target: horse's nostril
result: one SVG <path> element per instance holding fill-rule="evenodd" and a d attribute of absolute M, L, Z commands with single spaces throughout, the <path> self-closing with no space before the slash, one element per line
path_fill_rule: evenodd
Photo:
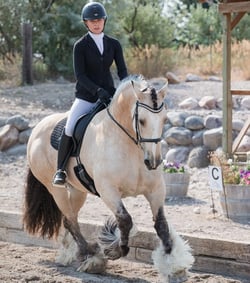
<path fill-rule="evenodd" d="M 149 159 L 145 159 L 144 162 L 144 163 L 146 166 L 148 170 L 150 170 L 154 169 L 152 166 L 152 165 Z"/>
<path fill-rule="evenodd" d="M 144 162 L 144 164 L 147 166 L 148 170 L 151 166 L 150 167 L 150 163 L 149 159 L 145 159 Z"/>

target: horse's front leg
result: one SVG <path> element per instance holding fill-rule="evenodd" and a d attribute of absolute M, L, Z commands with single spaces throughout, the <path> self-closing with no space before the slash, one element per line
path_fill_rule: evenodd
<path fill-rule="evenodd" d="M 113 212 L 116 219 L 108 219 L 100 234 L 99 239 L 101 244 L 104 248 L 104 253 L 109 259 L 114 260 L 127 255 L 129 251 L 128 243 L 129 241 L 129 234 L 131 229 L 133 225 L 131 216 L 127 211 L 121 200 L 114 206 L 111 206 Z"/>
<path fill-rule="evenodd" d="M 117 211 L 115 215 L 118 225 L 118 227 L 120 231 L 120 242 L 121 256 L 123 257 L 127 255 L 129 251 L 128 243 L 129 239 L 129 235 L 130 231 L 131 230 L 133 225 L 131 216 L 130 215 L 127 211 L 122 202 L 121 200 L 120 202 Z"/>
<path fill-rule="evenodd" d="M 165 251 L 168 255 L 169 254 L 171 253 L 173 243 L 171 238 L 170 235 L 169 227 L 165 217 L 164 212 L 163 206 L 159 207 L 158 211 L 155 217 L 154 218 L 154 223 L 155 221 L 154 227 L 156 231 L 158 236 L 161 240 Z"/>
<path fill-rule="evenodd" d="M 145 196 L 148 201 L 150 205 L 153 216 L 154 226 L 155 229 L 157 234 L 161 241 L 165 251 L 165 253 L 170 254 L 172 249 L 173 242 L 170 235 L 169 225 L 168 224 L 165 215 L 164 210 L 165 188 L 160 186 L 154 191 L 149 193 L 145 193 Z"/>
<path fill-rule="evenodd" d="M 153 192 L 149 193 L 145 195 L 150 204 L 153 215 L 154 225 L 157 234 L 161 241 L 159 247 L 153 252 L 152 256 L 154 264 L 161 274 L 162 276 L 166 278 L 167 282 L 172 282 L 171 279 L 174 278 L 179 282 L 183 282 L 186 278 L 186 270 L 192 266 L 194 259 L 191 253 L 191 249 L 187 243 L 175 232 L 173 228 L 169 226 L 166 220 L 164 210 L 165 189 L 164 185 L 159 188 Z"/>

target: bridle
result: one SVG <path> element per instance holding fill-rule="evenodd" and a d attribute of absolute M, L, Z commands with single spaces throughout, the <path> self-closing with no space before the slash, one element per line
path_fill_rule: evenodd
<path fill-rule="evenodd" d="M 108 114 L 111 119 L 122 131 L 126 133 L 129 138 L 137 145 L 140 145 L 142 148 L 141 143 L 149 142 L 150 143 L 156 143 L 156 144 L 162 140 L 162 137 L 149 139 L 151 138 L 145 138 L 141 137 L 139 123 L 139 116 L 138 111 L 139 107 L 141 107 L 151 112 L 156 114 L 161 112 L 164 106 L 164 103 L 163 103 L 157 108 L 156 109 L 149 106 L 145 104 L 140 102 L 137 100 L 135 109 L 133 117 L 135 120 L 136 138 L 135 138 L 119 123 L 118 122 L 110 112 L 109 107 L 106 108 Z"/>

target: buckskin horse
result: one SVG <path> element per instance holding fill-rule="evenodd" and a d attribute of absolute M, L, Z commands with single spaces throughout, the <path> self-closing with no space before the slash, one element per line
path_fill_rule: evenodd
<path fill-rule="evenodd" d="M 96 114 L 90 122 L 86 130 L 79 152 L 78 160 L 74 157 L 70 158 L 67 169 L 67 184 L 65 188 L 59 188 L 52 185 L 53 174 L 56 170 L 57 151 L 51 144 L 51 136 L 55 127 L 59 122 L 67 117 L 67 113 L 52 114 L 38 123 L 33 130 L 28 142 L 27 148 L 28 170 L 25 193 L 25 201 L 23 221 L 27 232 L 48 238 L 57 237 L 61 228 L 65 232 L 62 241 L 62 248 L 56 260 L 66 265 L 76 259 L 80 261 L 78 270 L 91 273 L 104 273 L 108 259 L 114 260 L 127 255 L 129 251 L 129 237 L 133 225 L 131 216 L 124 205 L 122 199 L 129 196 L 135 197 L 139 195 L 144 195 L 150 205 L 154 222 L 154 227 L 158 236 L 160 244 L 153 253 L 153 260 L 160 273 L 168 278 L 177 272 L 187 269 L 193 264 L 193 258 L 189 245 L 169 226 L 164 213 L 165 187 L 162 171 L 161 140 L 163 127 L 166 120 L 166 111 L 164 101 L 167 86 L 167 82 L 161 89 L 157 90 L 144 78 L 140 75 L 132 75 L 120 83 L 109 106 Z M 78 222 L 78 212 L 83 205 L 89 192 L 77 177 L 74 169 L 80 160 L 93 183 L 97 193 L 113 214 L 113 220 L 109 219 L 101 230 L 98 240 L 93 243 L 87 241 L 80 230 Z"/>

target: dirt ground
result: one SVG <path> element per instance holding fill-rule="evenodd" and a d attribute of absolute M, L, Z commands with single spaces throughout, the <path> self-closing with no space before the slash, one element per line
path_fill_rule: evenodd
<path fill-rule="evenodd" d="M 151 265 L 147 264 L 124 260 L 120 260 L 109 262 L 105 274 L 97 275 L 93 274 L 81 273 L 76 271 L 76 264 L 67 267 L 54 263 L 55 250 L 39 247 L 33 247 L 4 242 L 0 242 L 0 249 L 1 253 L 0 262 L 0 283 L 7 283 L 14 282 L 18 283 L 25 282 L 48 283 L 111 283 L 158 283 L 162 282 L 156 270 Z M 210 274 L 191 273 L 190 271 L 188 281 L 185 283 L 196 283 L 200 282 L 209 283 L 240 283 L 241 281 Z"/>
<path fill-rule="evenodd" d="M 0 242 L 0 283 L 5 282 L 138 282 L 150 282 L 155 283 L 160 281 L 156 272 L 151 265 L 130 262 L 125 260 L 110 262 L 106 275 L 90 275 L 77 273 L 74 266 L 66 268 L 55 264 L 53 260 L 55 251 L 49 249 L 24 246 L 10 243 Z M 187 197 L 180 199 L 171 199 L 166 201 L 165 210 L 168 220 L 178 232 L 227 240 L 250 242 L 250 223 L 245 225 L 228 220 L 222 214 L 218 192 L 211 193 L 208 183 L 208 168 L 200 169 L 190 169 L 191 179 Z M 12 88 L 0 87 L 0 117 L 10 117 L 17 114 L 21 114 L 30 121 L 30 125 L 33 126 L 44 117 L 52 113 L 68 111 L 74 97 L 74 84 L 65 82 L 61 83 L 48 82 L 38 85 Z M 23 187 L 26 171 L 26 158 L 24 154 L 14 156 L 4 152 L 0 152 L 0 194 L 1 210 L 12 211 L 21 211 L 23 203 Z M 179 102 L 188 97 L 200 98 L 205 95 L 211 95 L 222 98 L 222 82 L 206 82 L 184 83 L 177 86 L 169 86 L 169 98 L 172 102 L 171 108 L 175 107 Z M 125 199 L 124 202 L 133 219 L 134 223 L 139 227 L 153 228 L 153 224 L 150 209 L 143 197 Z M 80 212 L 79 219 L 92 219 L 96 221 L 104 221 L 110 212 L 97 197 L 90 195 Z M 216 283 L 243 282 L 220 276 L 191 273 L 187 282 L 203 282 Z M 250 115 L 249 111 L 234 112 L 235 117 L 243 120 Z M 236 84 L 238 88 L 250 88 L 250 82 L 240 82 Z M 196 114 L 206 115 L 217 112 L 204 110 L 200 111 L 196 110 Z M 211 208 L 213 202 L 217 211 L 214 215 Z"/>

